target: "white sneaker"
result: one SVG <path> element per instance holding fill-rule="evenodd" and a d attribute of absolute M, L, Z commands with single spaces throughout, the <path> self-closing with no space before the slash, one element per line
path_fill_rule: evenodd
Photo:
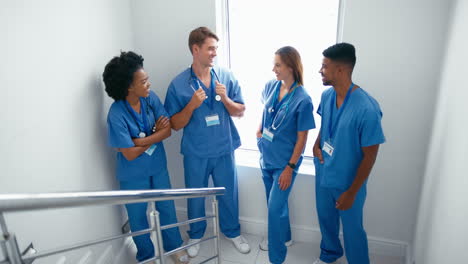
<path fill-rule="evenodd" d="M 186 251 L 184 250 L 182 251 L 177 252 L 172 255 L 171 256 L 174 262 L 174 264 L 188 264 L 189 262 L 189 256 L 188 256 Z"/>
<path fill-rule="evenodd" d="M 331 263 L 327 263 L 322 261 L 318 258 L 312 263 L 315 264 L 337 264 L 337 261 Z"/>
<path fill-rule="evenodd" d="M 268 239 L 266 236 L 259 245 L 259 248 L 264 251 L 268 251 Z M 285 245 L 286 247 L 290 247 L 293 243 L 293 241 L 291 240 L 287 241 L 286 240 Z"/>
<path fill-rule="evenodd" d="M 247 240 L 241 235 L 240 236 L 232 238 L 227 238 L 230 240 L 231 240 L 237 250 L 241 253 L 246 254 L 250 252 L 250 245 L 249 245 Z"/>
<path fill-rule="evenodd" d="M 188 248 L 187 251 L 188 255 L 193 258 L 197 256 L 199 252 L 200 246 L 200 244 L 196 244 Z M 199 242 L 202 239 L 189 239 L 188 244 Z"/>

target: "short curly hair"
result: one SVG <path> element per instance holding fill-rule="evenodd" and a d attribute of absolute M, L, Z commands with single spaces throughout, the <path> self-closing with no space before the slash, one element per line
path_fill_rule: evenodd
<path fill-rule="evenodd" d="M 125 100 L 128 94 L 128 90 L 133 80 L 134 73 L 143 67 L 143 57 L 131 51 L 126 52 L 121 52 L 120 56 L 116 56 L 109 61 L 105 67 L 103 74 L 103 79 L 105 86 L 105 91 L 107 92 L 108 96 L 112 98 L 116 101 L 121 100 Z"/>

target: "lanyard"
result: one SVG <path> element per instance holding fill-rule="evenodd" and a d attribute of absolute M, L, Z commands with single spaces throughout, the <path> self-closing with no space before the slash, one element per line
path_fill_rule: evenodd
<path fill-rule="evenodd" d="M 286 97 L 289 95 L 288 100 L 285 102 L 284 98 L 279 102 L 278 101 L 279 92 L 281 88 L 281 82 L 278 82 L 277 88 L 272 99 L 272 103 L 270 107 L 272 109 L 276 108 L 276 104 L 279 103 L 278 109 L 279 110 L 283 105 L 287 106 L 288 105 L 296 90 L 296 83 L 298 82 L 295 82 L 291 85 L 290 90 L 293 89 L 293 91 L 291 94 L 287 94 L 285 97 Z M 269 110 L 272 112 L 274 111 Z"/>
<path fill-rule="evenodd" d="M 279 87 L 275 90 L 275 92 L 273 97 L 273 101 L 268 111 L 269 112 L 273 113 L 271 127 L 275 130 L 282 124 L 289 109 L 289 104 L 295 93 L 297 89 L 297 82 L 295 82 L 291 85 L 290 90 L 293 89 L 291 93 L 286 95 L 280 102 L 276 102 L 278 101 L 279 92 L 281 88 L 281 82 L 279 82 L 277 86 Z M 283 110 L 283 108 L 285 112 L 280 121 L 279 124 L 275 125 L 275 124 L 277 120 L 276 120 L 281 110 Z M 286 101 L 285 102 L 285 97 L 288 97 Z M 273 110 L 277 107 L 277 111 Z"/>
<path fill-rule="evenodd" d="M 127 109 L 130 114 L 134 120 L 138 127 L 140 131 L 146 133 L 146 135 L 150 135 L 148 120 L 147 114 L 149 114 L 148 111 L 144 111 L 143 109 L 148 109 L 148 107 L 145 108 L 144 99 L 143 101 L 141 97 L 140 99 L 140 110 L 142 114 L 142 118 L 143 124 L 144 125 L 143 130 L 140 126 L 140 123 L 138 122 L 138 118 L 137 114 L 130 105 L 128 101 L 126 99 L 125 101 Z"/>
<path fill-rule="evenodd" d="M 333 122 L 333 114 L 330 115 L 330 118 L 328 126 L 329 134 L 329 136 L 330 142 L 333 138 L 333 134 L 336 130 L 338 124 L 340 120 L 341 116 L 348 101 L 352 90 L 354 86 L 354 82 L 353 84 L 352 82 L 348 90 L 345 98 L 342 105 L 341 106 L 338 110 L 338 113 L 337 113 L 335 122 Z M 331 110 L 333 111 L 335 107 L 336 101 L 337 100 L 330 100 L 331 104 Z"/>

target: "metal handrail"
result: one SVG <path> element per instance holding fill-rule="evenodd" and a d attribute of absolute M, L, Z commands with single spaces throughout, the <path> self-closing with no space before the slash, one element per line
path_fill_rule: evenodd
<path fill-rule="evenodd" d="M 208 216 L 177 223 L 161 226 L 159 220 L 159 215 L 154 205 L 154 201 L 159 201 L 202 197 L 211 196 L 224 195 L 225 188 L 220 188 L 176 189 L 120 191 L 78 192 L 31 194 L 0 194 L 0 231 L 2 231 L 4 241 L 0 240 L 1 248 L 10 260 L 0 260 L 0 264 L 6 263 L 10 264 L 23 263 L 30 263 L 38 258 L 97 244 L 125 237 L 136 236 L 145 233 L 151 233 L 156 241 L 155 248 L 155 253 L 158 252 L 161 254 L 141 263 L 147 263 L 158 260 L 163 264 L 165 263 L 163 256 L 166 257 L 192 245 L 186 245 L 165 253 L 162 247 L 162 243 L 161 230 L 183 225 L 212 218 L 214 222 L 214 236 L 203 239 L 197 243 L 207 240 L 215 239 L 215 247 L 217 254 L 210 259 L 217 259 L 219 264 L 220 257 L 219 252 L 218 207 L 216 199 L 212 200 L 214 216 Z M 18 247 L 15 236 L 8 231 L 4 216 L 5 212 L 14 212 L 30 210 L 40 210 L 56 208 L 62 208 L 97 205 L 112 205 L 134 203 L 141 203 L 148 202 L 151 210 L 150 215 L 151 225 L 149 229 L 133 232 L 127 234 L 104 238 L 93 241 L 89 241 L 53 250 L 49 250 L 26 256 L 21 256 Z"/>
<path fill-rule="evenodd" d="M 41 193 L 39 194 L 0 194 L 0 213 L 5 212 L 9 212 L 58 208 L 95 205 L 109 205 L 146 202 L 153 201 L 173 200 L 178 199 L 195 198 L 213 195 L 223 195 L 225 190 L 222 186 L 217 188 L 172 189 L 149 190 L 139 191 L 108 191 L 86 192 Z"/>

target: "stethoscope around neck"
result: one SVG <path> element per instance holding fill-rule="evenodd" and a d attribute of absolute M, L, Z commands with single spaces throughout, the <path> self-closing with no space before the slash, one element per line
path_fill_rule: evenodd
<path fill-rule="evenodd" d="M 274 116 L 271 124 L 271 128 L 276 131 L 279 127 L 284 121 L 289 109 L 289 104 L 296 91 L 297 85 L 298 87 L 297 82 L 294 82 L 291 87 L 292 91 L 289 95 L 287 101 L 280 105 L 278 109 L 276 114 Z M 279 93 L 279 91 L 281 87 L 281 82 L 280 82 L 274 94 L 272 99 L 270 101 L 270 107 L 267 108 L 267 112 L 271 114 L 275 114 L 275 106 L 274 108 L 275 103 L 278 99 Z M 281 116 L 279 120 L 279 123 L 278 121 L 278 117 Z"/>
<path fill-rule="evenodd" d="M 189 83 L 194 92 L 196 92 L 196 90 L 193 85 L 193 82 L 196 81 L 199 89 L 202 88 L 199 80 L 195 75 L 193 70 L 192 65 L 190 67 L 191 77 L 189 81 Z M 215 70 L 212 67 L 211 71 L 215 77 L 218 82 L 220 82 L 219 78 Z M 221 101 L 221 96 L 217 94 L 215 96 L 215 100 L 217 101 Z M 208 96 L 206 96 L 205 99 L 208 99 Z"/>

